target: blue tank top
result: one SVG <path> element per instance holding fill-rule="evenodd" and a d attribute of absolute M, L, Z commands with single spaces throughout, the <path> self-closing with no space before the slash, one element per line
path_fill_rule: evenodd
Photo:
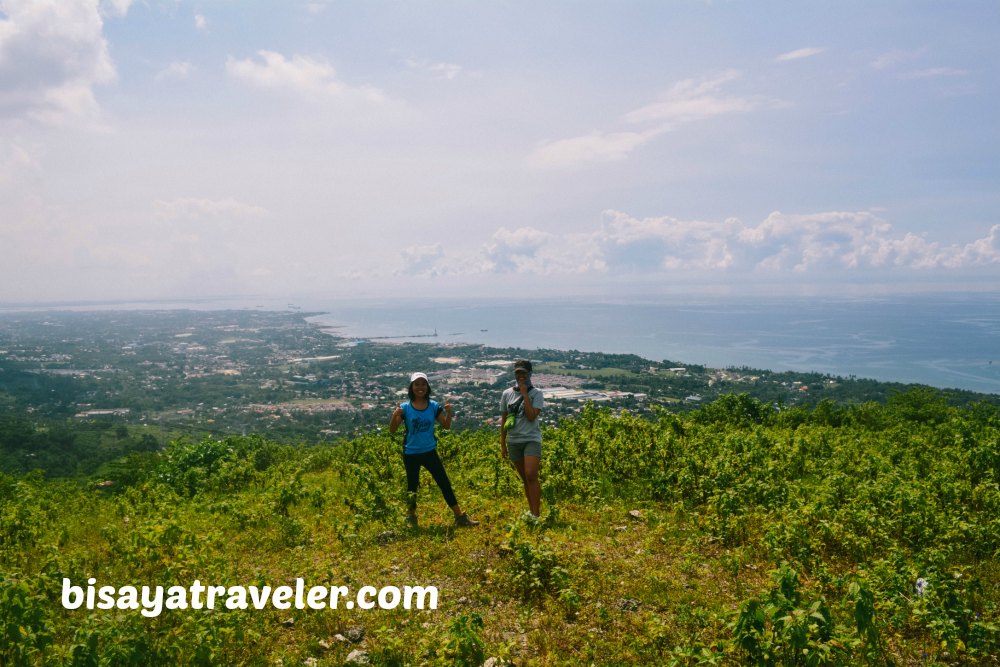
<path fill-rule="evenodd" d="M 437 442 L 434 433 L 434 428 L 437 417 L 443 409 L 435 400 L 429 400 L 427 408 L 423 410 L 416 410 L 408 401 L 402 404 L 406 429 L 404 448 L 404 454 L 419 454 L 431 451 L 436 448 Z"/>

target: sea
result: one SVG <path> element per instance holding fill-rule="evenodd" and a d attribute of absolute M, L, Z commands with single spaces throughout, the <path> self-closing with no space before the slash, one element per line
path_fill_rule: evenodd
<path fill-rule="evenodd" d="M 49 305 L 35 308 L 0 304 L 0 312 L 33 310 L 240 309 L 286 310 L 308 314 L 308 319 L 336 336 L 387 342 L 468 343 L 490 346 L 637 354 L 654 362 L 678 366 L 695 364 L 715 368 L 749 368 L 778 371 L 800 371 L 1000 394 L 1000 291 L 908 294 L 864 297 L 791 297 L 679 296 L 620 298 L 502 299 L 343 299 L 314 296 L 282 300 L 240 297 L 199 300 Z"/>
<path fill-rule="evenodd" d="M 344 337 L 399 342 L 476 343 L 491 346 L 634 354 L 673 366 L 696 364 L 714 368 L 745 367 L 778 371 L 802 371 L 1000 394 L 1000 293 L 982 293 L 905 295 L 865 298 L 749 298 L 717 297 L 615 300 L 559 299 L 525 301 L 500 299 L 395 301 L 330 304 L 311 320 Z"/>

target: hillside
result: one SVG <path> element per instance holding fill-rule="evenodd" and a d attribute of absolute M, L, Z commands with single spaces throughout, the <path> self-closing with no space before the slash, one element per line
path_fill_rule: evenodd
<path fill-rule="evenodd" d="M 879 403 L 779 410 L 745 395 L 728 395 L 683 416 L 659 410 L 649 419 L 589 407 L 545 431 L 542 522 L 524 521 L 521 486 L 508 463 L 498 460 L 495 431 L 442 434 L 439 447 L 461 503 L 482 525 L 458 530 L 426 472 L 419 492 L 421 527 L 413 532 L 403 526 L 404 484 L 399 441 L 381 430 L 321 447 L 294 447 L 255 436 L 177 440 L 162 452 L 133 452 L 100 471 L 110 484 L 0 475 L 0 665 L 184 664 L 335 665 L 366 660 L 371 664 L 482 665 L 489 657 L 524 665 L 631 664 L 721 665 L 1000 664 L 1000 410 L 993 406 L 950 407 L 932 392 L 919 390 Z M 137 609 L 63 609 L 64 577 L 76 586 L 189 586 L 195 581 L 226 586 L 312 586 L 437 587 L 438 609 L 225 608 L 222 594 L 214 609 L 165 609 L 150 618 Z"/>

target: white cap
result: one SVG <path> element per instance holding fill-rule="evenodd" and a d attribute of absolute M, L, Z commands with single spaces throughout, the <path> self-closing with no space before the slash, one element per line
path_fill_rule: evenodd
<path fill-rule="evenodd" d="M 410 382 L 411 384 L 418 379 L 423 379 L 428 382 L 427 374 L 420 372 L 413 372 L 410 377 Z"/>

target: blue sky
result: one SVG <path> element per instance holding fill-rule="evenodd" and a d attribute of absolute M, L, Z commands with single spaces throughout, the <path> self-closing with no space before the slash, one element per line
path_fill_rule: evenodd
<path fill-rule="evenodd" d="M 333 297 L 656 293 L 681 290 L 826 292 L 996 288 L 1000 283 L 1000 7 L 994 2 L 788 2 L 750 1 L 464 2 L 0 0 L 0 302 L 301 294 Z"/>

